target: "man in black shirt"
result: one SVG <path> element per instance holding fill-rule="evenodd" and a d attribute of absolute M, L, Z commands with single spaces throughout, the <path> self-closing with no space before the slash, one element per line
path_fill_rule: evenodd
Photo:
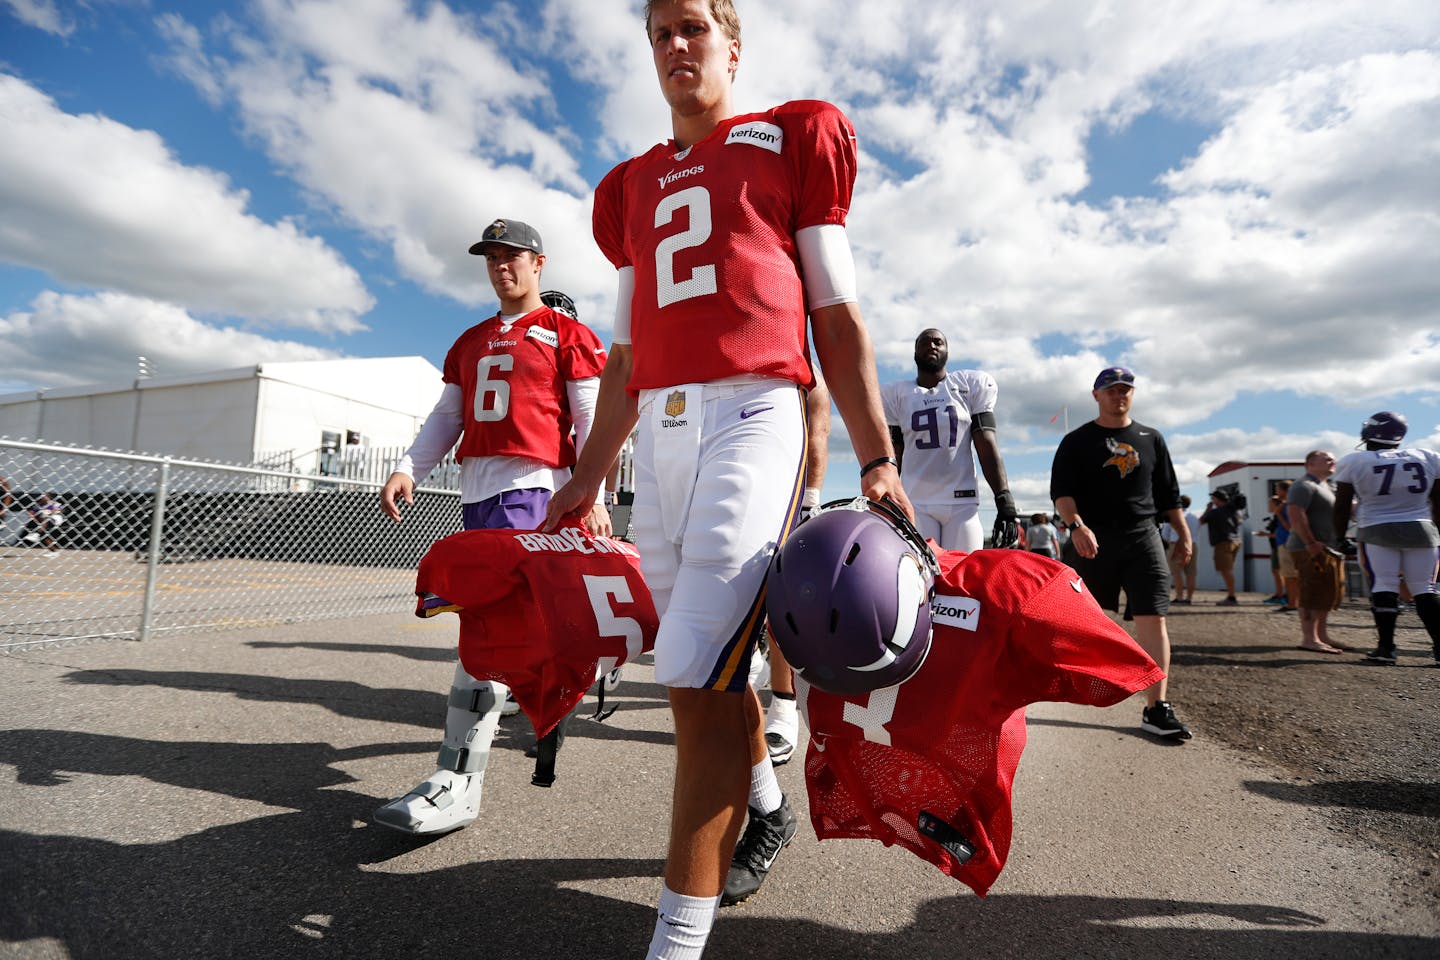
<path fill-rule="evenodd" d="M 1169 564 L 1158 530 L 1159 519 L 1167 519 L 1178 536 L 1174 558 L 1183 565 L 1194 548 L 1180 503 L 1179 486 L 1167 447 L 1159 431 L 1133 420 L 1129 414 L 1134 391 L 1134 374 L 1122 367 L 1110 367 L 1098 374 L 1092 393 L 1098 405 L 1098 417 L 1064 436 L 1052 464 L 1051 493 L 1060 523 L 1070 531 L 1078 571 L 1101 606 L 1117 612 L 1122 588 L 1134 618 L 1137 642 L 1169 676 L 1170 647 L 1165 620 L 1169 604 L 1170 580 Z M 1157 736 L 1185 740 L 1192 736 L 1187 726 L 1177 720 L 1166 695 L 1167 680 L 1163 679 L 1145 691 L 1147 705 L 1142 714 L 1141 728 Z"/>

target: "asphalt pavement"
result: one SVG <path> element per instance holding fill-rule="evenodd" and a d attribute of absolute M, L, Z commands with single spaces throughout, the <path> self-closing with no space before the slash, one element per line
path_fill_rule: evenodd
<path fill-rule="evenodd" d="M 49 958 L 642 958 L 652 929 L 667 827 L 672 743 L 664 695 L 646 661 L 629 666 L 609 721 L 575 720 L 552 789 L 531 786 L 528 723 L 522 715 L 502 720 L 478 822 L 459 832 L 424 842 L 370 825 L 370 811 L 432 771 L 452 668 L 455 620 L 420 621 L 400 614 L 38 650 L 0 660 L 0 957 Z M 1325 810 L 1288 801 L 1263 763 L 1200 737 L 1184 745 L 1159 743 L 1138 730 L 1139 702 L 1134 700 L 1107 710 L 1042 703 L 1029 709 L 1029 739 L 1015 787 L 1015 835 L 1008 866 L 984 900 L 904 850 L 861 841 L 817 841 L 809 826 L 800 758 L 778 770 L 803 825 L 757 896 L 719 915 L 706 958 L 763 956 L 897 958 L 1344 958 L 1440 956 L 1440 905 L 1394 898 L 1394 856 L 1338 829 Z"/>

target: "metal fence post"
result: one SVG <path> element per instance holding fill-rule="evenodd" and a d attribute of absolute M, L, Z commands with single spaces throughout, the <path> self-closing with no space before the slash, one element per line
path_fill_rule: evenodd
<path fill-rule="evenodd" d="M 170 457 L 161 461 L 152 516 L 141 620 L 137 637 L 141 641 L 146 640 L 151 627 L 155 589 L 162 546 L 163 529 L 171 465 Z"/>

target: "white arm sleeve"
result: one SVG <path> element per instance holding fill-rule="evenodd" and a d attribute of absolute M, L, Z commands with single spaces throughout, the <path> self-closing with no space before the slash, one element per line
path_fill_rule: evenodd
<path fill-rule="evenodd" d="M 824 224 L 803 228 L 795 233 L 802 266 L 808 310 L 836 304 L 857 301 L 856 278 L 853 256 L 844 226 L 836 224 Z"/>
<path fill-rule="evenodd" d="M 445 384 L 440 398 L 411 445 L 391 471 L 407 474 L 417 481 L 423 479 L 454 445 L 461 435 L 464 423 L 462 410 L 463 392 L 459 384 Z"/>
<path fill-rule="evenodd" d="M 593 377 L 580 380 L 566 381 L 565 387 L 575 433 L 575 443 L 577 455 L 583 450 L 593 425 L 600 378 Z M 603 489 L 597 496 L 597 503 L 603 504 Z"/>
<path fill-rule="evenodd" d="M 617 298 L 612 343 L 630 344 L 631 340 L 631 303 L 633 296 L 635 283 L 633 266 L 621 267 L 618 273 Z"/>

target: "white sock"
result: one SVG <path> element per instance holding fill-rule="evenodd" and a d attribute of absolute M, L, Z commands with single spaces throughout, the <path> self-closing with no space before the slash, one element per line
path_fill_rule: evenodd
<path fill-rule="evenodd" d="M 792 742 L 798 727 L 798 713 L 797 702 L 794 696 L 784 697 L 772 693 L 772 699 L 767 711 L 766 728 L 767 733 L 775 731 L 788 735 Z"/>
<path fill-rule="evenodd" d="M 700 960 L 721 897 L 694 897 L 675 893 L 666 886 L 662 887 L 655 930 L 646 960 Z"/>
<path fill-rule="evenodd" d="M 748 805 L 763 815 L 772 813 L 781 807 L 783 800 L 783 794 L 779 786 L 771 761 L 767 757 L 752 767 Z"/>

